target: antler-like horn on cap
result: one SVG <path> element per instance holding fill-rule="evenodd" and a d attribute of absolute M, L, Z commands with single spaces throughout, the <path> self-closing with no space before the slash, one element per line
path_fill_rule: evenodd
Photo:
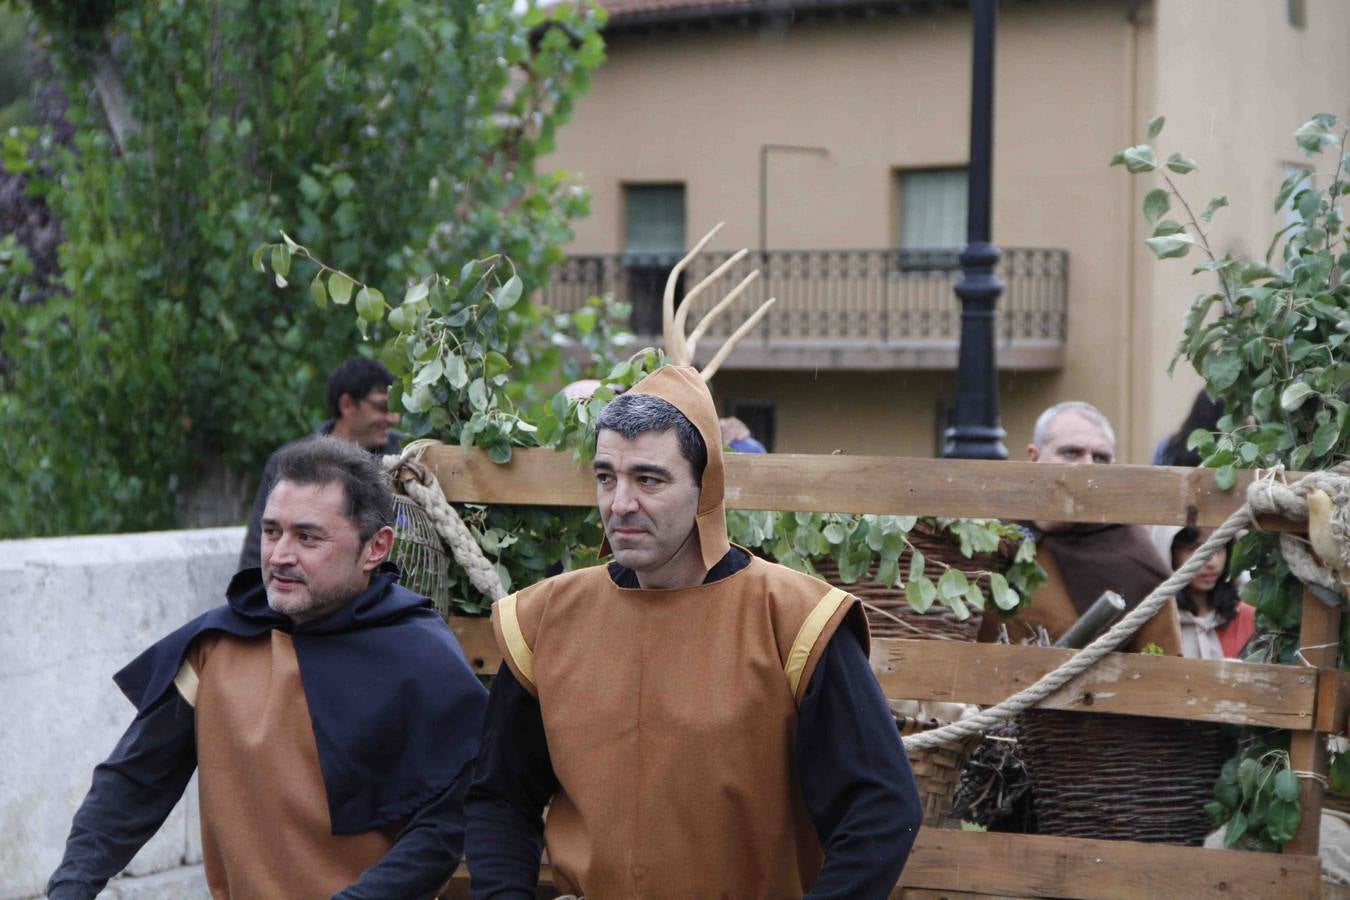
<path fill-rule="evenodd" d="M 677 281 L 690 262 L 724 226 L 725 222 L 719 222 L 672 269 L 667 280 L 663 297 L 662 321 L 663 325 L 663 341 L 667 355 L 676 365 L 692 365 L 697 343 L 714 319 L 734 302 L 759 275 L 759 269 L 754 270 L 703 316 L 690 334 L 685 336 L 685 325 L 692 306 L 691 301 L 725 274 L 749 252 L 745 249 L 739 250 L 686 293 L 677 312 L 674 301 Z M 705 382 L 709 381 L 740 340 L 745 337 L 764 316 L 776 300 L 770 297 L 725 341 L 700 375 Z"/>

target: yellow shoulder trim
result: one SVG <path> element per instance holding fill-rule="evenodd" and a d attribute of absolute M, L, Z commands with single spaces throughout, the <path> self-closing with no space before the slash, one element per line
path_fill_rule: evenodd
<path fill-rule="evenodd" d="M 832 588 L 817 604 L 802 624 L 791 646 L 784 669 L 792 697 L 796 697 L 801 677 L 813 649 L 820 635 L 841 604 L 848 596 L 847 592 L 839 588 Z"/>
<path fill-rule="evenodd" d="M 179 692 L 189 705 L 195 707 L 199 684 L 199 676 L 189 661 L 184 659 L 174 679 L 174 683 Z"/>
<path fill-rule="evenodd" d="M 503 636 L 507 645 L 507 650 L 520 673 L 533 685 L 534 681 L 533 664 L 533 654 L 523 635 L 516 608 L 518 594 L 514 593 L 497 601 L 497 608 Z"/>

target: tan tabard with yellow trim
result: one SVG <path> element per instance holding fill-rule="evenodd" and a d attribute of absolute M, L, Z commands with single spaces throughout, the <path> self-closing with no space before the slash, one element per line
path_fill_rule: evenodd
<path fill-rule="evenodd" d="M 799 898 L 815 881 L 823 856 L 801 795 L 795 757 L 797 707 L 824 648 L 846 616 L 867 646 L 866 625 L 853 597 L 815 578 L 754 558 L 748 567 L 715 583 L 674 590 L 623 589 L 615 585 L 603 566 L 555 577 L 497 602 L 493 614 L 494 629 L 505 659 L 518 680 L 539 699 L 552 764 L 559 783 L 544 829 L 549 858 L 561 889 L 597 900 L 614 897 Z"/>

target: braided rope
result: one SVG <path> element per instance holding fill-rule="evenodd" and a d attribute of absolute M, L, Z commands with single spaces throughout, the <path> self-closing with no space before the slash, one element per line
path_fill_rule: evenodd
<path fill-rule="evenodd" d="M 1350 463 L 1342 463 L 1327 472 L 1311 473 L 1292 487 L 1276 481 L 1273 472 L 1252 482 L 1248 489 L 1247 502 L 1232 514 L 1191 556 L 1182 566 L 1114 626 L 1038 681 L 996 705 L 968 718 L 925 732 L 902 738 L 907 750 L 926 749 L 972 737 L 1036 705 L 1092 666 L 1132 635 L 1197 574 L 1216 550 L 1225 546 L 1244 528 L 1256 525 L 1255 515 L 1273 513 L 1295 520 L 1307 518 L 1307 507 L 1303 497 L 1315 486 L 1335 495 L 1350 494 L 1345 475 L 1350 473 Z"/>
<path fill-rule="evenodd" d="M 451 504 L 446 499 L 437 479 L 420 462 L 422 454 L 434 441 L 414 441 L 401 454 L 384 456 L 383 463 L 388 473 L 401 484 L 403 489 L 427 514 L 458 565 L 465 570 L 473 586 L 490 599 L 495 601 L 506 595 L 506 591 L 494 563 L 486 557 L 474 537 Z"/>

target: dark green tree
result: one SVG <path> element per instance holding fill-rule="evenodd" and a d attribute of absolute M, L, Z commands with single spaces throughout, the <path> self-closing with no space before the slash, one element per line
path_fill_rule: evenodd
<path fill-rule="evenodd" d="M 603 56 L 599 11 L 568 5 L 517 12 L 511 0 L 340 2 L 333 0 L 78 3 L 33 0 L 67 87 L 76 134 L 70 150 L 29 131 L 31 155 L 6 153 L 6 163 L 32 166 L 29 185 L 53 207 L 67 239 L 60 256 L 65 292 L 40 305 L 19 305 L 0 267 L 0 350 L 9 362 L 0 407 L 0 536 L 163 528 L 190 523 L 181 498 L 213 493 L 245 498 L 263 458 L 277 444 L 313 427 L 328 368 L 363 344 L 349 317 L 328 315 L 280 290 L 282 278 L 264 284 L 248 266 L 251 249 L 283 229 L 380 285 L 495 252 L 511 257 L 527 292 L 539 284 L 586 202 L 555 173 L 536 173 L 535 164 Z M 311 275 L 298 260 L 290 280 Z"/>

